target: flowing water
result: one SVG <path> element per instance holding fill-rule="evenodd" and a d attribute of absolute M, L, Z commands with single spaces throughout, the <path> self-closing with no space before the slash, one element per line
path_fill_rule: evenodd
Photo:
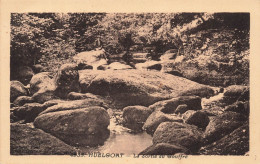
<path fill-rule="evenodd" d="M 142 151 L 148 147 L 152 145 L 152 136 L 148 135 L 146 132 L 136 133 L 131 133 L 131 130 L 120 125 L 115 122 L 117 122 L 114 116 L 110 120 L 110 124 L 108 128 L 110 132 L 109 136 L 104 142 L 104 144 L 96 147 L 79 147 L 80 150 L 84 153 L 98 152 L 101 153 L 122 153 L 126 155 L 129 155 L 138 154 Z M 220 93 L 216 95 L 207 99 L 208 98 L 202 98 L 202 109 L 203 109 L 209 104 L 222 98 L 224 93 Z"/>
<path fill-rule="evenodd" d="M 152 145 L 152 137 L 145 132 L 138 133 L 132 134 L 134 133 L 130 133 L 130 130 L 120 125 L 117 125 L 115 119 L 113 118 L 111 119 L 110 120 L 110 124 L 108 128 L 110 131 L 110 135 L 108 139 L 104 142 L 104 145 L 96 147 L 82 148 L 81 146 L 80 150 L 85 153 L 89 152 L 110 153 L 122 153 L 126 155 L 131 155 L 140 153 L 142 151 L 147 148 L 147 147 Z"/>

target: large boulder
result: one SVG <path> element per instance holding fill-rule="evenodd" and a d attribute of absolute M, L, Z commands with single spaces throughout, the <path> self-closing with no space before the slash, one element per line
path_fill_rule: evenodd
<path fill-rule="evenodd" d="M 88 145 L 95 146 L 102 143 L 96 141 L 96 140 L 104 137 L 107 138 L 109 134 L 107 136 L 107 128 L 110 123 L 110 119 L 108 113 L 104 108 L 100 107 L 90 107 L 86 108 L 80 109 L 54 112 L 43 114 L 37 117 L 34 122 L 35 127 L 39 128 L 59 138 L 68 143 L 75 145 Z M 83 139 L 85 136 L 85 140 Z"/>
<path fill-rule="evenodd" d="M 47 133 L 46 133 L 39 129 L 33 128 L 32 125 L 26 124 L 21 124 L 13 123 L 12 125 L 11 123 L 10 142 L 10 154 L 13 155 L 76 155 L 76 151 L 73 147 L 66 144 L 60 140 L 53 136 Z"/>
<path fill-rule="evenodd" d="M 175 111 L 179 105 L 183 105 L 183 104 L 187 105 L 187 109 L 192 110 L 198 110 L 202 109 L 201 104 L 201 98 L 197 96 L 180 96 L 182 97 L 178 97 L 167 100 L 161 101 L 159 101 L 154 104 L 148 107 L 154 111 L 161 111 L 165 113 L 175 113 Z"/>
<path fill-rule="evenodd" d="M 80 91 L 79 82 L 79 75 L 77 65 L 73 64 L 64 64 L 59 68 L 58 73 L 55 78 L 55 84 L 56 86 L 55 93 L 58 97 L 62 98 L 66 98 L 68 94 L 69 93 L 75 91 L 73 92 L 78 92 Z"/>
<path fill-rule="evenodd" d="M 220 115 L 216 116 L 212 119 L 210 121 L 205 131 L 203 136 L 204 138 L 204 145 L 209 144 L 216 141 L 220 139 L 226 135 L 230 133 L 234 130 L 240 126 L 246 121 L 246 117 L 245 116 L 235 112 L 227 111 Z"/>
<path fill-rule="evenodd" d="M 148 106 L 158 101 L 168 99 L 182 95 L 188 95 L 209 96 L 214 93 L 213 89 L 207 86 L 199 84 L 195 82 L 188 80 L 184 78 L 174 76 L 155 71 L 123 70 L 115 70 L 99 71 L 81 70 L 80 73 L 80 77 L 79 79 L 82 91 L 83 92 L 88 92 L 99 95 L 106 96 L 114 100 L 119 107 L 124 107 L 133 105 L 137 105 Z"/>
<path fill-rule="evenodd" d="M 198 111 L 189 110 L 187 111 L 183 114 L 183 118 L 185 121 L 185 123 L 197 126 L 197 127 L 202 129 L 204 130 L 207 126 L 210 120 L 209 119 L 208 115 L 204 112 Z"/>
<path fill-rule="evenodd" d="M 33 101 L 32 97 L 26 96 L 20 96 L 12 103 L 16 106 L 21 106 L 27 103 L 32 103 Z"/>
<path fill-rule="evenodd" d="M 42 112 L 41 111 L 40 115 L 43 114 L 54 112 L 61 111 L 70 110 L 74 110 L 76 109 L 89 107 L 93 106 L 97 106 L 104 107 L 106 109 L 108 108 L 105 102 L 101 100 L 89 98 L 87 99 L 79 100 L 67 101 L 63 101 L 56 104 L 55 105 L 48 108 Z M 45 104 L 50 104 L 47 102 L 45 102 Z"/>
<path fill-rule="evenodd" d="M 142 127 L 144 123 L 149 116 L 152 112 L 151 109 L 148 108 L 143 106 L 128 106 L 123 109 L 123 116 L 124 126 L 129 127 L 127 128 L 131 129 L 135 131 L 139 131 L 142 130 Z"/>
<path fill-rule="evenodd" d="M 56 87 L 55 84 L 54 79 L 49 78 L 50 74 L 49 72 L 42 72 L 33 76 L 30 82 L 30 94 L 31 94 L 34 101 L 39 103 L 43 103 L 49 100 L 56 99 L 55 92 Z"/>
<path fill-rule="evenodd" d="M 195 152 L 200 148 L 202 139 L 202 133 L 196 126 L 183 123 L 173 122 L 164 122 L 163 124 L 162 122 L 156 130 L 153 136 L 153 142 L 154 144 L 163 143 L 168 143 L 184 147 L 191 151 L 191 152 Z"/>
<path fill-rule="evenodd" d="M 25 85 L 27 85 L 30 81 L 32 77 L 34 74 L 33 70 L 31 70 L 33 69 L 27 66 L 20 66 L 22 67 L 18 67 L 15 71 L 15 79 L 21 82 Z"/>
<path fill-rule="evenodd" d="M 104 49 L 99 49 L 95 50 L 82 52 L 78 54 L 73 57 L 73 60 L 76 61 L 77 64 L 82 64 L 90 66 L 92 66 L 94 70 L 97 70 L 97 67 L 101 65 L 105 65 L 108 64 L 107 61 L 106 53 Z"/>
<path fill-rule="evenodd" d="M 183 119 L 180 118 L 176 116 L 168 114 L 166 114 L 160 111 L 156 111 L 154 112 L 149 116 L 145 122 L 144 126 L 143 124 L 143 129 L 149 134 L 153 135 L 153 134 L 159 125 L 163 122 L 183 122 Z"/>
<path fill-rule="evenodd" d="M 189 153 L 188 149 L 187 149 L 183 147 L 172 144 L 166 143 L 158 143 L 158 144 L 150 146 L 138 154 L 141 155 L 173 155 L 177 153 L 182 153 L 189 154 Z"/>
<path fill-rule="evenodd" d="M 17 97 L 22 96 L 26 96 L 28 94 L 26 89 L 25 87 L 21 82 L 17 81 L 11 81 L 10 84 L 10 101 L 13 102 Z"/>
<path fill-rule="evenodd" d="M 248 122 L 242 126 L 238 128 L 231 133 L 225 136 L 219 140 L 211 144 L 201 148 L 199 152 L 200 154 L 205 155 L 245 155 L 249 150 L 249 126 Z"/>

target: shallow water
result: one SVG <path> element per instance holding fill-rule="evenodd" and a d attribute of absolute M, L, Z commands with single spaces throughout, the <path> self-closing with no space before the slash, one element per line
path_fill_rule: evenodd
<path fill-rule="evenodd" d="M 105 141 L 104 145 L 96 147 L 80 148 L 79 149 L 85 153 L 91 152 L 110 153 L 123 153 L 126 155 L 131 155 L 140 153 L 142 151 L 148 147 L 152 145 L 152 137 L 145 132 L 139 133 L 130 133 L 130 130 L 120 125 L 116 124 L 114 119 L 112 118 L 110 121 L 110 126 L 107 128 L 110 130 L 110 134 L 109 138 Z"/>

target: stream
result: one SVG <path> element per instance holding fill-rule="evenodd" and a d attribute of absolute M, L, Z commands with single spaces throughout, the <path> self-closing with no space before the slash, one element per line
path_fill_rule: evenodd
<path fill-rule="evenodd" d="M 116 119 L 117 118 L 113 117 L 110 120 L 110 124 L 108 128 L 110 132 L 110 134 L 106 141 L 105 140 L 104 144 L 96 147 L 78 147 L 81 151 L 83 153 L 99 152 L 100 153 L 122 153 L 126 155 L 129 155 L 138 154 L 142 151 L 148 147 L 152 145 L 152 136 L 146 133 L 147 132 L 135 133 L 131 133 L 131 130 L 117 123 Z M 202 109 L 206 109 L 211 103 L 220 99 L 223 98 L 223 93 L 218 93 L 218 94 L 207 99 L 208 98 L 202 98 L 201 105 L 202 105 Z"/>
<path fill-rule="evenodd" d="M 108 139 L 103 143 L 105 144 L 100 146 L 94 147 L 79 147 L 80 150 L 84 153 L 94 152 L 105 153 L 122 153 L 126 155 L 131 155 L 140 153 L 142 151 L 148 147 L 152 145 L 152 136 L 151 136 L 145 132 L 137 133 L 130 133 L 131 130 L 122 126 L 117 124 L 115 118 L 111 118 L 110 120 L 110 124 L 108 128 L 110 131 L 110 135 Z"/>

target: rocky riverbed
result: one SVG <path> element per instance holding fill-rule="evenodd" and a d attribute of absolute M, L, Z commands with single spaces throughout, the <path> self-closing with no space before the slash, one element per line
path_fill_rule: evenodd
<path fill-rule="evenodd" d="M 57 74 L 53 77 L 43 72 L 33 75 L 28 86 L 24 85 L 18 81 L 11 81 L 11 154 L 16 155 L 29 154 L 72 154 L 98 151 L 106 153 L 142 154 L 153 155 L 166 154 L 173 155 L 177 153 L 212 155 L 243 155 L 249 151 L 249 87 L 245 86 L 234 85 L 223 89 L 200 84 L 181 77 L 153 70 L 138 70 L 132 69 L 112 70 L 78 70 L 77 66 L 73 64 L 62 65 Z"/>

